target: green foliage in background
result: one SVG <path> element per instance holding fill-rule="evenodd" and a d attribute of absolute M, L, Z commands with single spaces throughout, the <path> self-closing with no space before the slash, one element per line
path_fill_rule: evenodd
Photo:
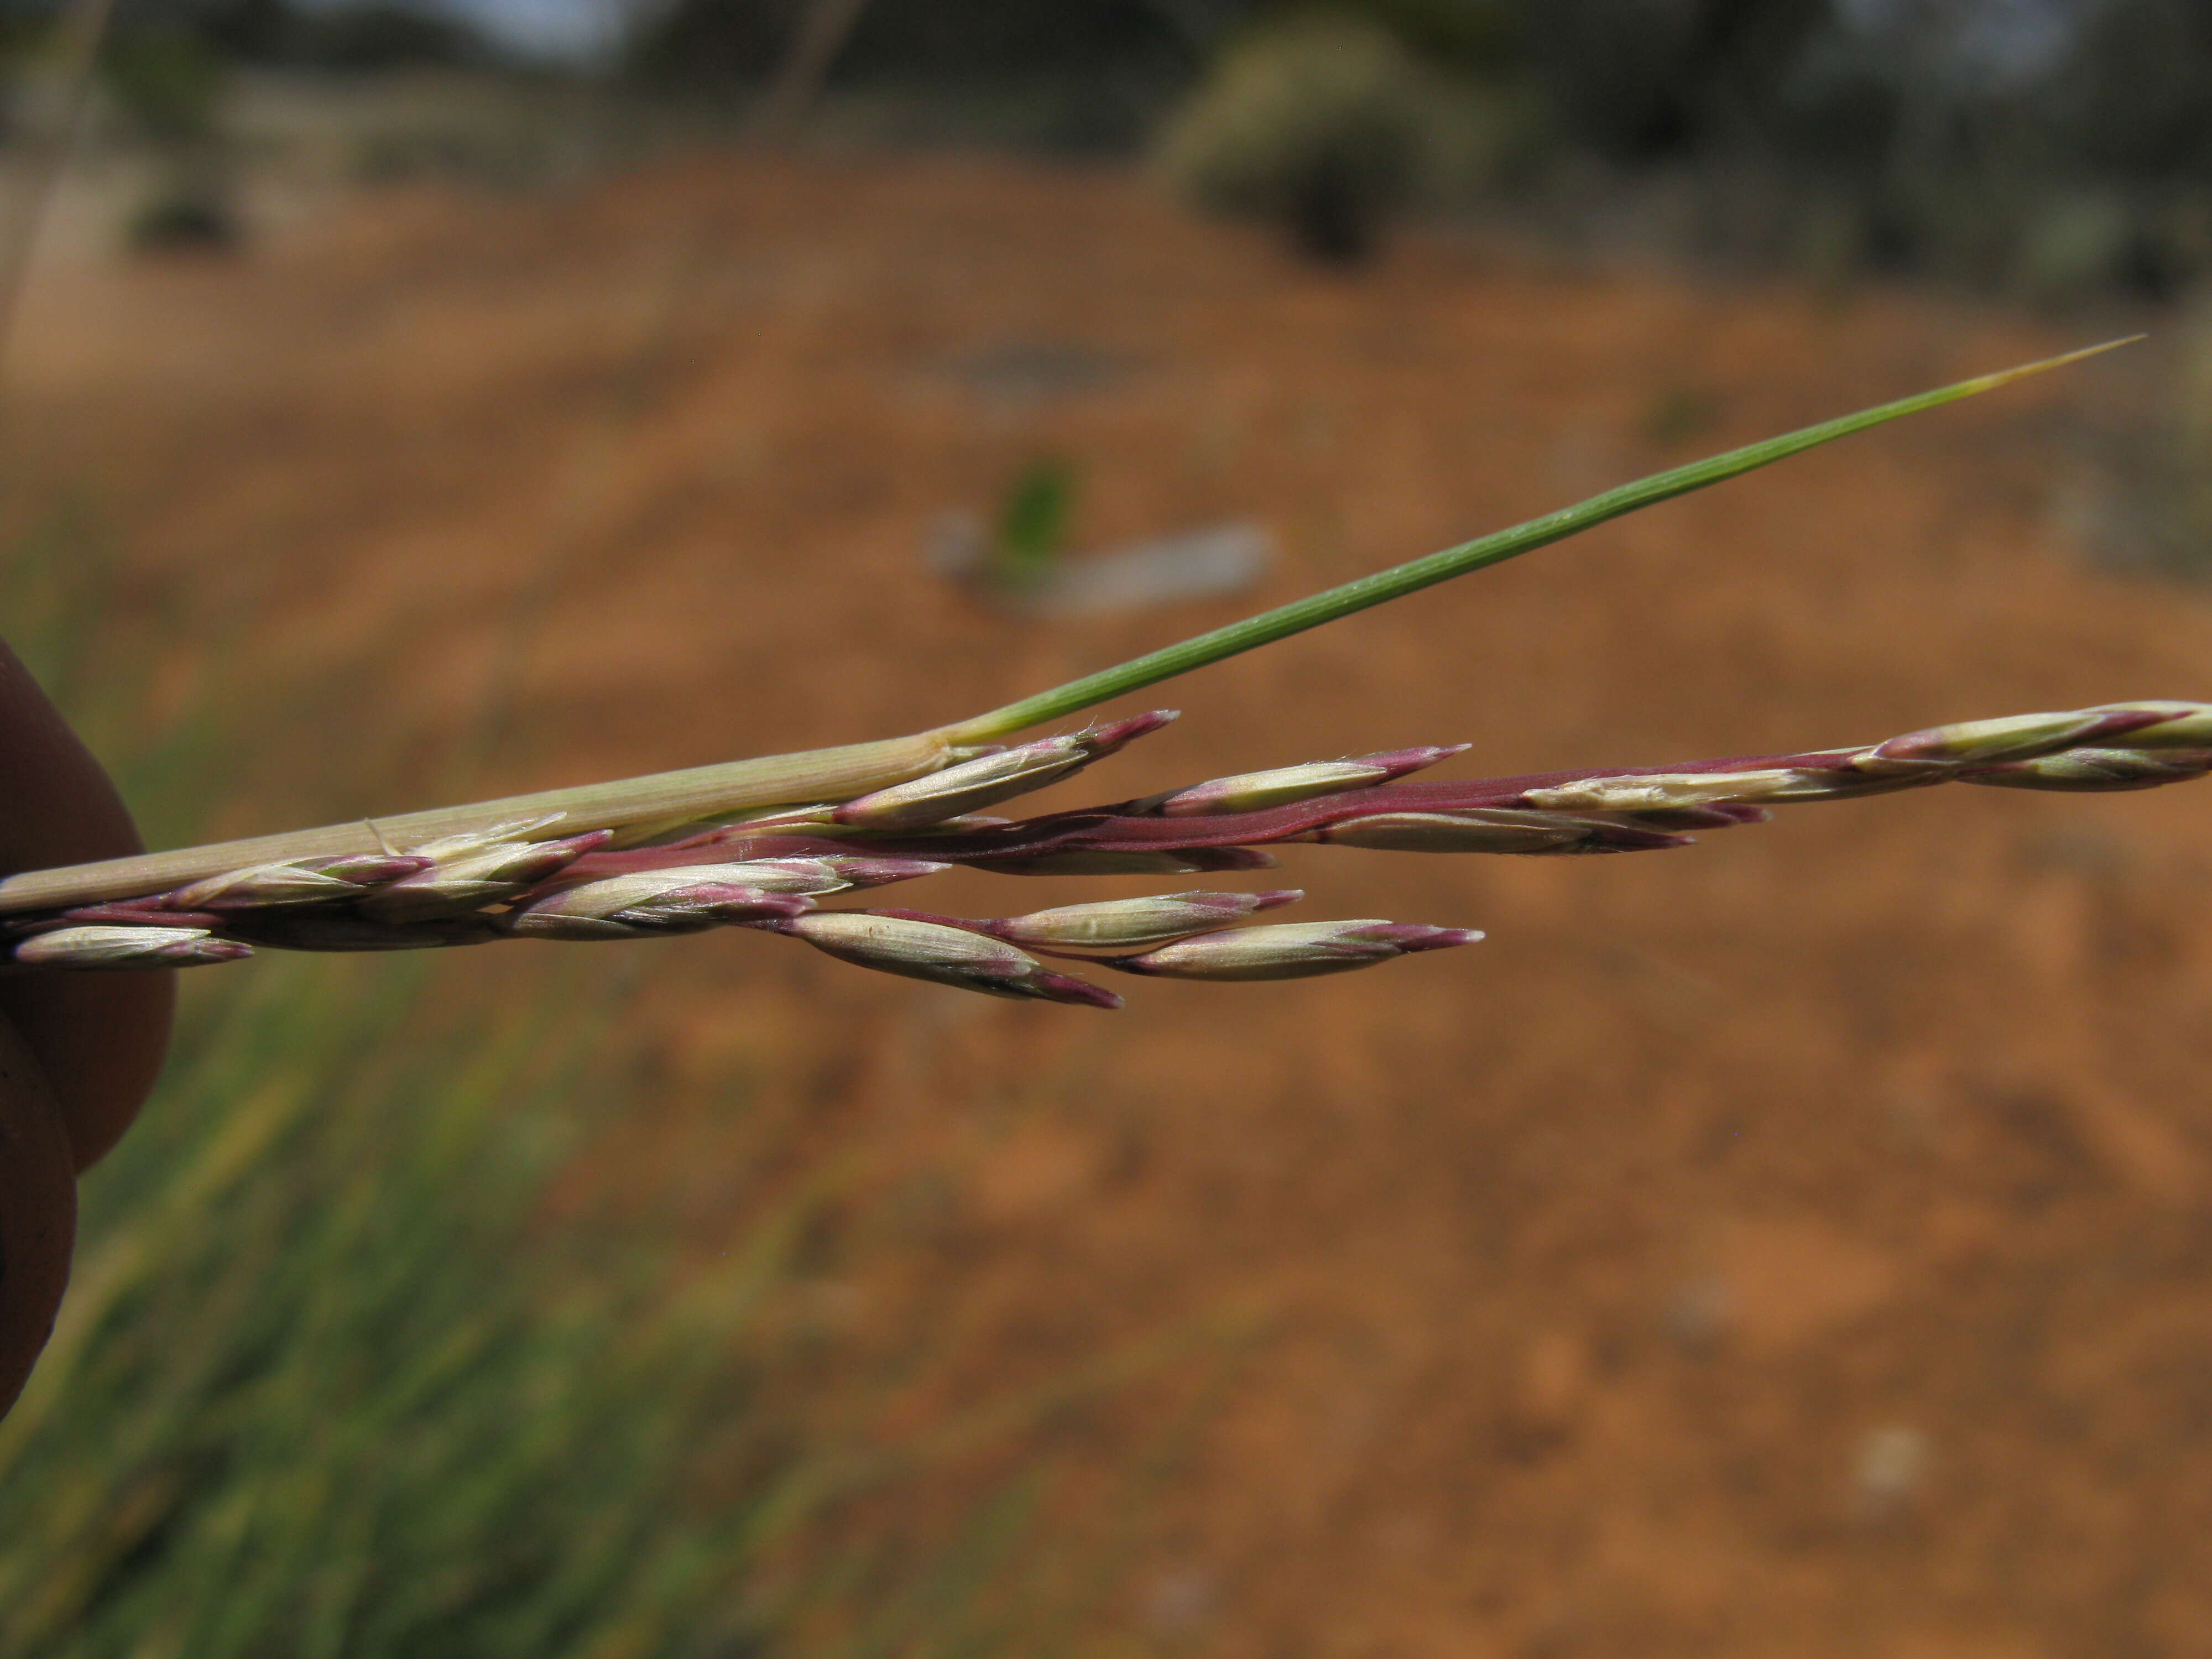
<path fill-rule="evenodd" d="M 1827 275 L 1865 266 L 1923 272 L 2040 300 L 2070 300 L 2121 287 L 2160 298 L 2212 270 L 2212 10 L 2192 0 L 2110 0 L 2030 8 L 1986 4 L 1844 5 L 1838 0 L 1547 0 L 1524 6 L 1528 72 L 1547 88 L 1574 140 L 1632 169 L 1690 170 L 1705 184 L 1723 249 L 1807 259 Z"/>
<path fill-rule="evenodd" d="M 155 142 L 173 145 L 210 143 L 216 137 L 230 77 L 228 63 L 204 37 L 179 27 L 147 28 L 122 32 L 109 46 L 101 64 L 106 89 L 130 120 Z"/>
<path fill-rule="evenodd" d="M 1062 457 L 1048 456 L 1036 460 L 1018 472 L 1006 489 L 999 514 L 989 580 L 1011 587 L 1028 586 L 1048 575 L 1066 551 L 1080 477 L 1073 463 Z"/>
<path fill-rule="evenodd" d="M 115 34 L 120 39 L 159 31 L 186 32 L 228 63 L 282 66 L 349 75 L 431 67 L 489 67 L 498 62 L 498 54 L 461 9 L 404 0 L 348 0 L 339 4 L 317 3 L 317 0 L 117 0 Z"/>
<path fill-rule="evenodd" d="M 1251 22 L 1264 23 L 1271 20 L 1322 11 L 1364 21 L 1388 30 L 1409 50 L 1430 62 L 1461 73 L 1492 76 L 1516 71 L 1526 56 L 1532 18 L 1530 9 L 1520 0 L 1274 0 L 1249 9 Z"/>
<path fill-rule="evenodd" d="M 1244 35 L 1225 51 L 1208 78 L 1165 131 L 1159 162 L 1174 187 L 1202 209 L 1274 222 L 1300 252 L 1320 261 L 1350 264 L 1368 256 L 1388 220 L 1419 201 L 1462 198 L 1497 179 L 1532 123 L 1533 106 L 1512 90 L 1442 74 L 1382 21 L 1346 9 L 1297 9 Z"/>
<path fill-rule="evenodd" d="M 0 1650 L 21 1657 L 139 1654 L 156 1632 L 173 1653 L 399 1656 L 695 1653 L 736 1635 L 750 1610 L 740 1590 L 800 1470 L 777 1471 L 738 1504 L 713 1510 L 684 1477 L 714 1440 L 742 1436 L 750 1419 L 737 1337 L 774 1261 L 764 1250 L 677 1310 L 651 1306 L 635 1263 L 593 1261 L 580 1240 L 529 1225 L 546 1182 L 583 1125 L 579 1056 L 599 1033 L 576 1008 L 607 1006 L 603 988 L 579 984 L 473 1029 L 442 1029 L 434 1010 L 456 1000 L 412 963 L 284 963 L 244 989 L 197 1000 L 173 1073 L 142 1125 L 88 1186 L 82 1253 L 61 1330 L 19 1410 L 0 1430 Z"/>
<path fill-rule="evenodd" d="M 1030 76 L 1124 75 L 1187 57 L 1186 33 L 1210 34 L 1214 15 L 1242 9 L 1241 0 L 869 0 L 840 59 L 840 76 L 849 81 L 973 82 Z M 765 79 L 798 29 L 803 15 L 817 0 L 673 0 L 641 14 L 629 52 L 631 71 L 665 82 L 738 85 Z"/>
<path fill-rule="evenodd" d="M 1297 116 L 1271 115 L 1275 150 L 1304 146 L 1306 240 L 1338 248 L 1412 199 L 1454 199 L 1457 176 L 1543 180 L 1568 207 L 1660 174 L 1667 193 L 1692 185 L 1698 212 L 1679 231 L 1708 252 L 1796 264 L 1829 282 L 1874 269 L 1924 272 L 2047 301 L 2124 289 L 2163 298 L 2212 273 L 2212 9 L 2197 0 L 2085 0 L 2073 5 L 1850 4 L 1827 0 L 865 0 L 826 69 L 832 124 L 880 137 L 1127 151 L 1145 145 L 1192 96 L 1212 100 L 1253 42 L 1314 16 L 1382 40 L 1421 73 L 1395 84 L 1448 86 L 1439 191 L 1424 94 L 1386 97 L 1386 118 L 1346 118 L 1342 92 L 1324 87 Z M 510 74 L 520 67 L 453 9 L 386 0 L 327 6 L 310 0 L 139 0 L 118 12 L 124 39 L 186 36 L 219 60 L 360 74 L 434 65 Z M 672 0 L 629 9 L 623 39 L 581 77 L 689 94 L 689 115 L 742 118 L 820 5 L 814 0 Z M 152 79 L 157 100 L 188 90 L 179 55 L 165 46 L 124 78 Z M 1249 183 L 1249 165 L 1221 161 L 1210 172 L 1247 174 L 1199 191 L 1209 203 L 1283 192 Z M 148 234 L 198 237 L 207 228 L 180 191 L 177 211 L 147 217 Z M 1313 184 L 1312 131 L 1339 126 L 1324 171 L 1354 182 Z M 0 56 L 34 37 L 0 4 Z M 545 87 L 562 76 L 540 64 L 519 81 Z M 1314 207 L 1331 192 L 1373 210 Z"/>
<path fill-rule="evenodd" d="M 112 36 L 101 58 L 102 81 L 109 100 L 135 135 L 149 143 L 161 161 L 149 194 L 128 214 L 123 231 L 126 245 L 141 250 L 216 249 L 233 244 L 241 234 L 224 123 L 234 81 L 232 60 L 205 34 L 173 22 L 123 28 Z"/>

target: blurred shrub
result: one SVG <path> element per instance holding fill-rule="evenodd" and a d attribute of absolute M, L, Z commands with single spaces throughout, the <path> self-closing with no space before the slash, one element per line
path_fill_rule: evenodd
<path fill-rule="evenodd" d="M 1445 77 L 1419 59 L 1390 29 L 1353 11 L 1316 10 L 1292 14 L 1253 32 L 1226 50 L 1209 78 L 1168 127 L 1160 147 L 1160 164 L 1175 189 L 1207 211 L 1261 218 L 1279 225 L 1300 251 L 1318 260 L 1346 264 L 1366 257 L 1388 219 L 1420 200 L 1459 193 L 1493 175 L 1526 118 L 1526 106 L 1508 96 Z"/>
<path fill-rule="evenodd" d="M 117 0 L 117 34 L 125 40 L 144 30 L 186 34 L 226 63 L 281 65 L 337 72 L 371 72 L 422 66 L 483 67 L 496 62 L 498 54 L 457 9 L 438 4 L 433 0 Z"/>
<path fill-rule="evenodd" d="M 1581 143 L 1624 164 L 1691 166 L 1712 184 L 1707 215 L 1734 248 L 1815 249 L 1824 269 L 1842 261 L 1919 271 L 2047 300 L 2068 300 L 2119 287 L 2161 295 L 2208 269 L 2196 204 L 2212 192 L 2212 10 L 2196 0 L 2052 0 L 2035 5 L 1978 0 L 1553 0 L 1528 8 L 1528 59 Z M 1746 174 L 1777 181 L 1764 191 L 1737 187 Z"/>
<path fill-rule="evenodd" d="M 826 87 L 894 137 L 951 137 L 1054 149 L 1128 149 L 1146 131 L 1176 87 L 1187 78 L 1220 19 L 1247 9 L 1249 0 L 868 0 L 825 69 Z M 801 31 L 801 19 L 817 0 L 674 0 L 641 12 L 626 56 L 631 77 L 717 102 L 745 97 L 769 84 Z"/>
<path fill-rule="evenodd" d="M 243 234 L 224 120 L 233 79 L 231 61 L 206 34 L 172 21 L 120 29 L 109 43 L 100 64 L 106 88 L 118 112 L 156 155 L 156 177 L 145 198 L 132 210 L 123 226 L 125 246 L 140 252 L 228 249 Z"/>
<path fill-rule="evenodd" d="M 496 55 L 483 38 L 452 14 L 418 6 L 374 0 L 370 3 L 295 10 L 290 28 L 282 40 L 281 57 L 308 67 L 340 71 L 378 71 L 411 67 L 472 67 L 489 64 Z"/>
<path fill-rule="evenodd" d="M 823 68 L 819 82 L 827 112 L 879 143 L 963 142 L 1061 151 L 1123 150 L 1133 148 L 1195 63 L 1194 39 L 1206 33 L 1213 12 L 1243 8 L 1243 0 L 868 0 Z M 817 0 L 672 0 L 640 11 L 623 64 L 628 79 L 727 112 L 742 110 L 775 80 Z"/>
<path fill-rule="evenodd" d="M 240 240 L 241 228 L 228 192 L 217 187 L 196 186 L 191 181 L 179 181 L 138 205 L 125 224 L 125 239 L 130 248 L 141 252 L 216 252 L 229 248 Z"/>
<path fill-rule="evenodd" d="M 985 580 L 1014 589 L 1034 585 L 1049 574 L 1066 552 L 1079 483 L 1079 473 L 1074 463 L 1061 456 L 1045 456 L 1024 467 L 1009 483 L 1002 499 Z"/>
<path fill-rule="evenodd" d="M 2078 9 L 2084 17 L 2079 43 L 2053 76 L 2045 100 L 2059 129 L 2056 141 L 2102 175 L 2151 179 L 2185 177 L 2212 182 L 2212 12 L 2197 0 L 2106 0 L 2101 4 Z"/>
<path fill-rule="evenodd" d="M 1517 68 L 1526 55 L 1533 9 L 1520 0 L 1334 0 L 1335 9 L 1364 17 L 1388 28 L 1409 48 L 1425 59 L 1462 72 L 1495 76 Z"/>
<path fill-rule="evenodd" d="M 848 81 L 972 82 L 1041 75 L 1107 76 L 1187 57 L 1186 28 L 1206 29 L 1215 11 L 1228 13 L 1235 5 L 1200 0 L 1165 5 L 1156 0 L 869 0 L 839 58 L 838 73 Z M 644 16 L 630 47 L 631 69 L 654 79 L 720 87 L 764 81 L 792 40 L 811 0 L 674 0 Z"/>
<path fill-rule="evenodd" d="M 228 64 L 203 36 L 180 27 L 165 27 L 121 33 L 111 45 L 102 61 L 106 87 L 122 113 L 149 139 L 167 145 L 204 144 L 217 137 L 222 103 L 229 88 Z"/>
<path fill-rule="evenodd" d="M 1527 7 L 1528 58 L 1577 132 L 1603 152 L 1629 161 L 1679 153 L 1723 133 L 1737 136 L 1759 129 L 1787 99 L 1785 88 L 1808 40 L 1831 21 L 1829 0 L 1548 0 Z"/>

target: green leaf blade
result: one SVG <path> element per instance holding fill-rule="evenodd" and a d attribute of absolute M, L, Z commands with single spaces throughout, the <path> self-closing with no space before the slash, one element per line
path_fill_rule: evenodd
<path fill-rule="evenodd" d="M 2087 358 L 2143 337 L 2137 335 L 1964 380 L 1844 416 L 1633 481 L 1531 520 L 1348 582 L 1109 667 L 942 730 L 946 740 L 961 744 L 993 741 L 1467 574 L 1491 567 L 1645 507 L 1742 475 L 1847 436 Z"/>

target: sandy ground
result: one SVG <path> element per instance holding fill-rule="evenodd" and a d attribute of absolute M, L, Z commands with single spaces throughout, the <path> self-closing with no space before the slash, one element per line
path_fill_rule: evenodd
<path fill-rule="evenodd" d="M 1304 848 L 1285 861 L 1311 912 L 1483 926 L 1486 944 L 1345 979 L 1284 986 L 1139 986 L 1123 1015 L 1000 1005 L 860 974 L 757 936 L 659 945 L 654 1045 L 666 1105 L 592 1171 L 715 1241 L 733 1226 L 722 1140 L 848 1170 L 810 1284 L 824 1404 L 898 1437 L 1034 1389 L 1060 1401 L 1021 1450 L 1048 1458 L 1059 1523 L 1128 1548 L 1071 1650 L 1247 1656 L 1895 1655 L 1905 1659 L 2183 1655 L 2212 1649 L 2212 943 L 2211 793 L 2061 799 L 1962 789 L 1798 811 L 1669 856 L 1579 860 L 1427 859 Z M 1227 603 L 1081 623 L 995 617 L 934 579 L 919 552 L 936 514 L 988 505 L 1040 453 L 1079 464 L 1087 544 L 1250 515 L 1279 538 L 1268 602 L 1504 524 L 1691 454 L 2077 342 L 2032 322 L 1889 291 L 1819 300 L 1781 285 L 1574 264 L 1490 234 L 1411 236 L 1356 282 L 1298 270 L 1261 240 L 1188 221 L 1130 176 L 960 159 L 718 159 L 532 197 L 395 191 L 298 216 L 239 258 L 137 263 L 58 255 L 29 296 L 0 454 L 17 519 L 68 493 L 95 501 L 123 544 L 117 595 L 182 643 L 176 680 L 258 685 L 256 751 L 207 784 L 234 830 L 900 732 L 961 715 L 1236 614 Z M 1172 686 L 1186 718 L 1094 780 L 1119 797 L 1237 769 L 1416 742 L 1472 741 L 1457 775 L 1861 742 L 1937 720 L 2212 690 L 2204 601 L 2090 573 L 2056 530 L 2074 416 L 2117 385 L 2089 369 L 1923 418 Z M 1003 913 L 1100 889 L 971 878 L 927 902 Z"/>

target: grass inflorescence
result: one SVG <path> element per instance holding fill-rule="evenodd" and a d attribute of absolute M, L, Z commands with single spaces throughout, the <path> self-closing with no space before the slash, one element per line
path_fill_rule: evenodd
<path fill-rule="evenodd" d="M 1010 745 L 1001 740 L 1195 668 L 1531 551 L 1599 524 L 1828 442 L 2091 355 L 2079 352 L 1919 393 L 1635 481 L 1536 520 L 1350 582 L 1103 670 L 965 721 L 893 739 L 11 878 L 0 885 L 0 939 L 18 969 L 167 967 L 235 960 L 262 946 L 335 952 L 480 945 L 509 939 L 620 940 L 737 926 L 797 938 L 845 962 L 991 994 L 1111 1007 L 1121 999 L 1093 982 L 1047 968 L 1030 950 L 1139 976 L 1267 980 L 1331 973 L 1479 939 L 1474 930 L 1374 919 L 1242 927 L 1235 895 L 1196 892 L 1091 904 L 1070 938 L 1054 938 L 1043 914 L 972 920 L 902 908 L 821 908 L 823 899 L 963 866 L 1011 875 L 1161 876 L 1267 869 L 1274 844 L 1310 842 L 1395 851 L 1559 854 L 1653 850 L 1686 845 L 1692 832 L 1756 822 L 1775 804 L 1847 798 L 1948 781 L 2048 791 L 2136 789 L 2193 778 L 2212 768 L 2212 706 L 2142 701 L 1940 726 L 1852 748 L 1456 782 L 1400 781 L 1466 746 L 1418 747 L 1221 777 L 1147 797 L 1013 820 L 986 811 L 1064 780 L 1176 718 L 1161 709 Z"/>

